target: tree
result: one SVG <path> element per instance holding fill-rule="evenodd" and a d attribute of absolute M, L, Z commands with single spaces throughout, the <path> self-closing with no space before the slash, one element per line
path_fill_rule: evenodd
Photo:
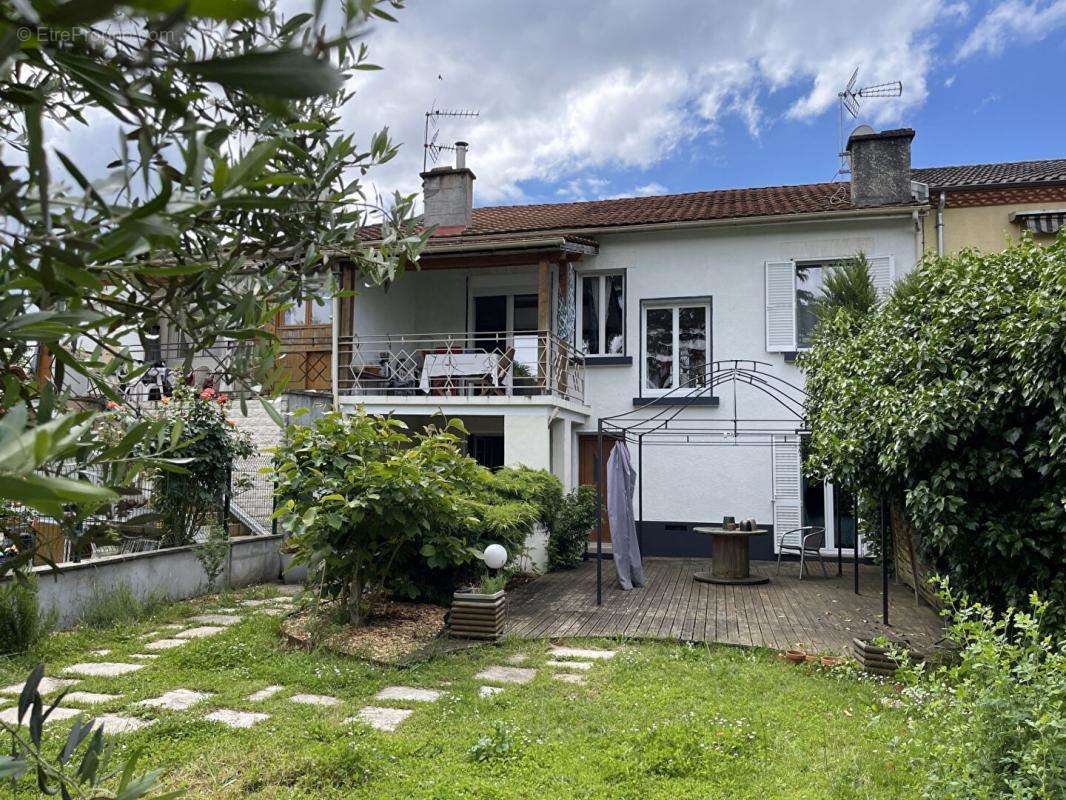
<path fill-rule="evenodd" d="M 279 310 L 310 297 L 337 293 L 329 274 L 340 257 L 353 262 L 370 281 L 391 279 L 416 257 L 426 238 L 411 228 L 412 197 L 396 197 L 388 210 L 368 201 L 360 178 L 397 152 L 384 129 L 359 148 L 353 135 L 338 133 L 339 109 L 353 97 L 343 86 L 351 71 L 373 69 L 363 37 L 368 23 L 393 21 L 386 9 L 400 7 L 403 0 L 356 0 L 283 19 L 266 0 L 67 2 L 0 2 L 0 205 L 5 221 L 0 231 L 0 411 L 5 415 L 0 447 L 0 498 L 27 500 L 41 509 L 113 499 L 114 494 L 86 479 L 81 465 L 119 456 L 132 465 L 120 477 L 129 479 L 137 470 L 131 441 L 123 454 L 108 453 L 92 440 L 93 414 L 63 411 L 74 381 L 118 403 L 117 379 L 133 380 L 149 367 L 131 353 L 131 345 L 150 345 L 151 331 L 162 321 L 188 344 L 189 355 L 223 341 L 227 351 L 218 368 L 244 395 L 269 394 L 279 389 L 282 372 L 275 364 L 278 342 L 267 328 Z M 88 125 L 115 128 L 115 154 L 75 156 L 65 134 Z M 357 232 L 370 213 L 382 215 L 382 245 L 371 251 L 360 246 Z M 151 426 L 135 429 L 141 438 L 152 435 Z M 48 468 L 74 477 L 36 474 Z"/>
<path fill-rule="evenodd" d="M 820 323 L 834 316 L 841 310 L 848 312 L 853 319 L 860 320 L 866 317 L 876 308 L 878 301 L 876 289 L 869 271 L 868 262 L 864 253 L 860 252 L 855 256 L 840 263 L 831 268 L 824 277 L 820 296 L 814 299 L 814 311 Z"/>
<path fill-rule="evenodd" d="M 1042 248 L 1027 239 L 998 254 L 972 251 L 924 261 L 884 305 L 854 329 L 841 314 L 828 321 L 805 361 L 812 435 L 808 465 L 816 474 L 889 500 L 893 507 L 893 531 L 905 543 L 911 533 L 920 534 L 917 553 L 950 578 L 953 585 L 1001 608 L 1021 604 L 1032 590 L 1054 602 L 1061 623 L 1066 593 L 1066 536 L 1066 360 L 1066 235 Z"/>

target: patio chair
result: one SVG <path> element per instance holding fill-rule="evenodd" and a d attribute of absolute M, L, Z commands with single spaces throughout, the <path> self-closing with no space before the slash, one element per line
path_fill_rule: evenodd
<path fill-rule="evenodd" d="M 806 557 L 811 556 L 816 556 L 821 566 L 824 575 L 828 576 L 824 561 L 821 554 L 821 550 L 825 545 L 825 528 L 818 526 L 806 526 L 786 531 L 778 536 L 778 560 L 777 573 L 780 574 L 781 566 L 781 558 L 784 553 L 798 554 L 800 559 L 800 572 L 799 579 L 802 580 L 806 566 Z"/>

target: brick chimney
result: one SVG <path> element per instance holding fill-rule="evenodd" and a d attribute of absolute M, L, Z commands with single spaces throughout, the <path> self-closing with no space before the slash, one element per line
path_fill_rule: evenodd
<path fill-rule="evenodd" d="M 864 207 L 910 202 L 912 198 L 911 175 L 911 142 L 915 135 L 914 129 L 906 128 L 875 132 L 867 126 L 862 126 L 849 137 L 847 148 L 851 163 L 851 198 L 853 206 Z"/>
<path fill-rule="evenodd" d="M 436 167 L 420 174 L 423 181 L 424 225 L 442 228 L 467 228 L 470 224 L 472 215 L 474 174 L 466 165 L 467 142 L 455 142 L 455 167 Z"/>

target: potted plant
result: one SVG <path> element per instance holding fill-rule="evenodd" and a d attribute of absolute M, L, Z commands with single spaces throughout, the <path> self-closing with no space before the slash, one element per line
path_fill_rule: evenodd
<path fill-rule="evenodd" d="M 498 571 L 506 564 L 507 552 L 501 545 L 493 544 L 487 547 L 482 558 L 490 571 L 476 586 L 465 587 L 454 592 L 448 622 L 450 634 L 455 637 L 497 640 L 503 636 L 506 613 L 506 599 L 505 586 L 508 575 Z"/>

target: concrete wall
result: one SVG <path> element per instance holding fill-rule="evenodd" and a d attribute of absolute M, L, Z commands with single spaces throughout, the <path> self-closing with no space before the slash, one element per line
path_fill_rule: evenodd
<path fill-rule="evenodd" d="M 78 563 L 61 563 L 57 572 L 46 566 L 34 568 L 39 584 L 39 603 L 43 614 L 55 609 L 59 628 L 70 628 L 92 602 L 125 583 L 138 600 L 155 596 L 170 600 L 180 600 L 206 593 L 208 589 L 205 573 L 196 556 L 194 545 L 152 552 L 111 556 Z M 237 587 L 278 580 L 282 567 L 279 550 L 281 535 L 235 538 L 231 540 L 230 555 L 216 584 Z"/>

